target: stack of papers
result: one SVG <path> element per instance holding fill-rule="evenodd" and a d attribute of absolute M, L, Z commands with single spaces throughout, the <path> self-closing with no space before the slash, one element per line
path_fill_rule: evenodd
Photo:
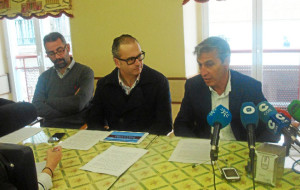
<path fill-rule="evenodd" d="M 105 151 L 94 158 L 92 160 L 82 167 L 80 169 L 94 172 L 99 173 L 103 173 L 116 176 L 120 176 L 123 173 L 141 157 L 149 151 L 147 150 L 138 148 L 120 147 L 119 147 L 112 145 L 110 148 Z"/>
<path fill-rule="evenodd" d="M 23 141 L 24 140 L 28 138 L 33 136 L 43 130 L 42 128 L 22 128 L 14 132 L 4 136 L 0 138 L 0 142 L 5 143 L 9 143 L 16 144 Z"/>
<path fill-rule="evenodd" d="M 61 142 L 60 145 L 64 148 L 69 149 L 88 150 L 97 143 L 101 140 L 102 140 L 110 134 L 110 132 L 101 131 L 85 130 L 81 130 L 74 135 Z"/>
<path fill-rule="evenodd" d="M 210 164 L 210 153 L 210 144 L 210 140 L 204 139 L 181 139 L 169 159 L 169 161 L 181 162 L 184 163 L 203 163 L 207 162 L 207 164 Z"/>

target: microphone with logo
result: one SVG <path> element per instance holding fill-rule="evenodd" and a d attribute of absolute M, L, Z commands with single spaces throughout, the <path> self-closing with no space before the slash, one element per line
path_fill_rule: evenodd
<path fill-rule="evenodd" d="M 258 113 L 254 104 L 255 103 L 250 102 L 246 102 L 244 103 L 243 103 L 240 111 L 240 115 L 242 124 L 247 131 L 248 146 L 249 148 L 250 165 L 249 172 L 251 171 L 255 171 L 253 170 L 254 165 L 255 149 L 255 130 L 258 124 L 259 116 L 258 118 Z"/>
<path fill-rule="evenodd" d="M 212 161 L 217 161 L 218 159 L 218 150 L 219 136 L 220 130 L 226 126 L 231 122 L 232 116 L 229 110 L 222 105 L 220 105 L 213 109 L 207 116 L 207 121 L 209 125 L 213 127 L 213 134 L 211 138 L 211 146 L 210 157 Z"/>
<path fill-rule="evenodd" d="M 293 100 L 288 106 L 288 112 L 296 121 L 300 122 L 300 101 L 298 100 Z M 299 136 L 300 136 L 300 132 L 299 129 L 293 126 L 292 128 L 291 126 L 292 131 L 298 135 Z"/>
<path fill-rule="evenodd" d="M 286 117 L 287 117 L 288 121 L 289 119 L 290 125 L 289 130 L 293 135 L 298 136 L 296 135 L 300 136 L 300 132 L 298 128 L 293 126 L 291 123 L 292 116 L 290 115 L 288 111 L 281 109 L 277 109 L 278 113 L 280 113 Z"/>
<path fill-rule="evenodd" d="M 291 116 L 297 121 L 300 122 L 300 100 L 293 100 L 288 106 L 288 111 Z"/>
<path fill-rule="evenodd" d="M 283 115 L 279 113 L 277 113 L 276 109 L 269 103 L 265 101 L 258 104 L 258 106 L 259 116 L 263 122 L 267 124 L 268 129 L 276 135 L 281 134 L 282 134 L 292 142 L 290 143 L 294 143 L 300 146 L 300 143 L 295 136 L 290 131 L 290 125 L 291 123 L 289 119 Z"/>

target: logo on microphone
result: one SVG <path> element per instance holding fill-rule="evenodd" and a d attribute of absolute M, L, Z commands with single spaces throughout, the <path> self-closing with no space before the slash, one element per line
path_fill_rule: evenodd
<path fill-rule="evenodd" d="M 248 114 L 253 114 L 255 112 L 255 108 L 251 106 L 246 106 L 245 108 L 244 106 L 243 113 Z"/>
<path fill-rule="evenodd" d="M 276 124 L 270 119 L 268 122 L 268 128 L 272 130 L 276 127 Z"/>
<path fill-rule="evenodd" d="M 226 109 L 222 108 L 220 110 L 222 115 L 227 118 L 231 117 L 230 116 L 230 114 Z"/>

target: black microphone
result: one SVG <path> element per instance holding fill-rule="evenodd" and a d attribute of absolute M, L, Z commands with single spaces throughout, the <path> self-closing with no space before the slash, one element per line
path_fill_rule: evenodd
<path fill-rule="evenodd" d="M 255 130 L 258 124 L 259 116 L 258 118 L 258 113 L 254 104 L 255 103 L 249 102 L 245 102 L 244 104 L 243 102 L 240 112 L 241 121 L 242 123 L 244 128 L 246 128 L 247 132 L 248 146 L 251 153 L 251 150 L 254 154 L 255 146 Z"/>
<path fill-rule="evenodd" d="M 249 152 L 250 161 L 251 161 L 250 167 L 246 167 L 246 169 L 249 173 L 252 171 L 254 171 L 254 167 L 255 147 L 255 130 L 257 127 L 259 118 L 258 113 L 258 112 L 254 103 L 250 102 L 246 102 L 242 104 L 240 112 L 241 121 L 244 128 L 246 128 L 247 132 L 247 136 Z"/>
<path fill-rule="evenodd" d="M 214 128 L 213 130 L 213 134 L 211 138 L 211 149 L 210 156 L 212 161 L 216 161 L 218 158 L 218 149 L 219 137 L 220 129 L 224 128 L 226 126 L 231 122 L 232 116 L 229 110 L 223 106 L 221 105 L 219 105 L 207 115 L 207 120 L 208 124 Z"/>

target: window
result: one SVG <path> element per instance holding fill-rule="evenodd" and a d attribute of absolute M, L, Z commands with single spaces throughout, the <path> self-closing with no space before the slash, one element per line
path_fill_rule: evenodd
<path fill-rule="evenodd" d="M 262 81 L 264 95 L 270 103 L 277 107 L 286 108 L 292 100 L 299 99 L 300 55 L 300 11 L 300 1 L 296 0 L 236 0 L 216 1 L 212 0 L 207 3 L 200 4 L 188 7 L 184 7 L 184 17 L 187 17 L 187 13 L 193 11 L 197 13 L 201 12 L 202 20 L 194 20 L 196 24 L 196 30 L 202 24 L 201 31 L 196 32 L 202 36 L 197 36 L 200 41 L 210 36 L 217 36 L 222 37 L 228 41 L 232 51 L 230 68 Z M 188 71 L 186 72 L 195 74 L 197 71 Z M 194 30 L 192 27 L 184 30 Z M 193 19 L 190 16 L 189 20 Z M 196 64 L 196 60 L 193 64 Z"/>
<path fill-rule="evenodd" d="M 42 41 L 44 36 L 49 33 L 55 31 L 62 33 L 65 36 L 67 43 L 71 43 L 69 22 L 69 18 L 63 14 L 60 18 L 49 17 L 42 19 L 33 18 L 28 20 L 20 18 L 9 20 L 5 19 L 4 22 L 6 45 L 9 56 L 9 69 L 11 74 L 10 78 L 12 85 L 13 100 L 18 101 L 24 101 L 31 102 L 33 97 L 37 81 L 40 74 L 47 69 L 53 66 L 53 64 L 46 56 Z"/>

